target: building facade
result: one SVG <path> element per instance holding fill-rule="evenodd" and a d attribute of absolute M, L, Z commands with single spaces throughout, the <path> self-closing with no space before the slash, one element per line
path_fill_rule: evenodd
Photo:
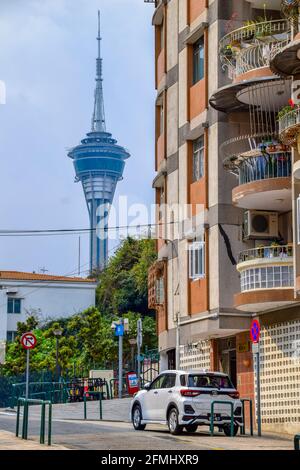
<path fill-rule="evenodd" d="M 0 271 L 0 362 L 3 362 L 5 357 L 5 342 L 14 340 L 17 330 L 17 323 L 25 321 L 28 316 L 33 315 L 41 322 L 52 320 L 58 318 L 68 317 L 95 305 L 95 294 L 97 283 L 92 280 L 86 279 L 31 273 Z"/>
<path fill-rule="evenodd" d="M 300 325 L 298 220 L 300 187 L 297 181 L 299 111 L 292 109 L 292 115 L 287 113 L 299 65 L 297 61 L 298 1 L 222 0 L 161 0 L 155 2 L 153 22 L 155 30 L 156 98 L 156 140 L 154 189 L 156 194 L 158 231 L 157 248 L 158 259 L 149 272 L 149 306 L 156 310 L 162 368 L 205 368 L 224 371 L 230 375 L 241 396 L 255 400 L 256 369 L 250 345 L 249 328 L 253 318 L 258 318 L 262 327 L 260 347 L 261 355 L 261 377 L 262 421 L 264 429 L 295 431 L 299 429 L 300 415 Z M 177 237 L 161 234 L 163 227 L 177 223 L 171 210 L 166 214 L 165 207 L 176 204 L 191 206 L 191 219 L 201 207 L 203 214 L 203 229 L 200 234 L 186 233 Z"/>

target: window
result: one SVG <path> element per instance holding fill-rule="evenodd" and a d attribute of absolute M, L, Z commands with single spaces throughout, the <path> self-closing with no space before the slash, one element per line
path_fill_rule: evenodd
<path fill-rule="evenodd" d="M 13 342 L 15 340 L 17 333 L 16 331 L 7 331 L 7 342 Z"/>
<path fill-rule="evenodd" d="M 166 374 L 165 379 L 162 386 L 164 388 L 170 388 L 175 387 L 176 379 L 176 374 Z"/>
<path fill-rule="evenodd" d="M 164 381 L 166 377 L 166 374 L 163 374 L 156 378 L 151 385 L 151 390 L 160 389 L 161 389 Z"/>
<path fill-rule="evenodd" d="M 162 104 L 160 107 L 160 134 L 161 136 L 164 132 L 164 108 Z"/>
<path fill-rule="evenodd" d="M 189 245 L 189 277 L 194 280 L 204 278 L 205 276 L 205 242 L 201 241 L 197 242 L 194 242 Z"/>
<path fill-rule="evenodd" d="M 204 138 L 202 135 L 201 137 L 193 142 L 193 182 L 195 182 L 201 179 L 204 175 Z"/>
<path fill-rule="evenodd" d="M 204 78 L 204 39 L 203 37 L 195 43 L 193 47 L 193 84 L 195 84 L 199 81 Z"/>
<path fill-rule="evenodd" d="M 156 302 L 158 305 L 162 305 L 164 302 L 164 279 L 165 278 L 161 277 L 160 278 L 156 280 Z"/>
<path fill-rule="evenodd" d="M 241 272 L 241 290 L 242 292 L 250 290 L 263 289 L 287 287 L 293 287 L 294 283 L 293 266 L 278 266 L 274 265 L 276 266 L 248 269 Z"/>
<path fill-rule="evenodd" d="M 188 387 L 195 388 L 225 388 L 234 389 L 234 387 L 231 382 L 228 376 L 221 376 L 205 374 L 206 375 L 194 374 L 188 376 Z"/>
<path fill-rule="evenodd" d="M 21 312 L 21 299 L 15 298 L 8 298 L 7 309 L 7 313 L 10 314 L 20 314 Z"/>

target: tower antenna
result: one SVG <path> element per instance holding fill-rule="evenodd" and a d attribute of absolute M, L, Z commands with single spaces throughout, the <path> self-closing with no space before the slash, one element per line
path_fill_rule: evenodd
<path fill-rule="evenodd" d="M 102 62 L 103 60 L 101 56 L 101 31 L 100 14 L 100 10 L 98 10 L 98 34 L 97 38 L 98 46 L 98 55 L 96 61 L 96 87 L 94 95 L 94 109 L 92 119 L 92 132 L 106 132 L 105 115 L 104 105 L 103 88 L 103 77 Z"/>

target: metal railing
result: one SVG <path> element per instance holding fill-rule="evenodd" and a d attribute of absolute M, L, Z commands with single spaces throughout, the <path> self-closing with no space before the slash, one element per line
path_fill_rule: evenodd
<path fill-rule="evenodd" d="M 230 407 L 230 434 L 232 438 L 234 435 L 234 411 L 233 402 L 229 401 L 219 400 L 213 400 L 211 404 L 210 424 L 210 433 L 212 437 L 214 434 L 214 425 L 215 427 L 214 420 L 214 408 L 215 404 L 220 404 L 225 405 Z"/>
<path fill-rule="evenodd" d="M 279 119 L 279 133 L 281 140 L 289 145 L 293 145 L 297 140 L 297 136 L 300 132 L 300 107 L 299 107 L 292 110 Z"/>
<path fill-rule="evenodd" d="M 63 382 L 30 382 L 29 387 L 29 398 L 42 398 L 45 400 L 49 400 L 53 403 L 66 403 L 68 400 L 68 393 L 67 384 Z M 20 382 L 22 383 L 12 384 L 12 393 L 10 403 L 10 407 L 13 408 L 15 407 L 19 398 L 24 397 L 25 393 L 26 382 Z"/>
<path fill-rule="evenodd" d="M 286 177 L 290 177 L 292 172 L 291 157 L 291 152 L 286 152 L 282 153 L 278 152 L 273 154 L 267 154 L 256 157 L 245 158 L 240 164 L 238 168 L 239 180 L 240 185 L 262 180 L 269 179 Z"/>
<path fill-rule="evenodd" d="M 229 33 L 222 38 L 219 44 L 219 52 L 221 61 L 223 65 L 228 67 L 230 73 L 230 77 L 233 78 L 237 75 L 261 67 L 269 65 L 272 52 L 272 49 L 281 43 L 287 43 L 290 39 L 290 23 L 285 19 L 273 20 L 256 23 L 250 23 Z"/>
<path fill-rule="evenodd" d="M 285 245 L 283 246 L 268 246 L 260 247 L 243 251 L 239 255 L 239 263 L 240 263 L 257 259 L 264 259 L 271 260 L 275 258 L 279 258 L 280 259 L 285 260 L 290 257 L 292 262 L 293 255 L 293 245 Z"/>
<path fill-rule="evenodd" d="M 99 419 L 101 420 L 103 419 L 102 402 L 102 392 L 96 391 L 98 392 L 84 392 L 84 420 L 88 419 L 87 418 L 87 398 L 90 396 L 94 396 L 99 397 Z"/>
<path fill-rule="evenodd" d="M 47 443 L 49 447 L 51 445 L 52 437 L 52 405 L 51 401 L 19 398 L 17 402 L 17 407 L 16 430 L 16 437 L 19 437 L 20 420 L 21 410 L 21 406 L 23 406 L 23 412 L 22 435 L 22 439 L 28 440 L 28 432 L 29 410 L 29 405 L 41 405 L 41 410 L 40 433 L 40 443 L 43 444 L 45 443 L 45 433 L 46 425 L 45 427 L 46 419 L 46 407 L 48 404 L 48 436 Z"/>

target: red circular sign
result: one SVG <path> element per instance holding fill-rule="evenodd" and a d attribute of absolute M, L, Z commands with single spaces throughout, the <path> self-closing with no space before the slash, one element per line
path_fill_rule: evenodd
<path fill-rule="evenodd" d="M 29 332 L 28 333 L 24 333 L 21 338 L 21 342 L 22 346 L 26 349 L 31 349 L 35 348 L 37 341 L 37 340 L 34 334 Z"/>
<path fill-rule="evenodd" d="M 252 342 L 254 343 L 258 343 L 260 338 L 260 330 L 261 330 L 259 321 L 257 320 L 253 320 L 251 324 L 250 331 L 250 337 Z"/>

